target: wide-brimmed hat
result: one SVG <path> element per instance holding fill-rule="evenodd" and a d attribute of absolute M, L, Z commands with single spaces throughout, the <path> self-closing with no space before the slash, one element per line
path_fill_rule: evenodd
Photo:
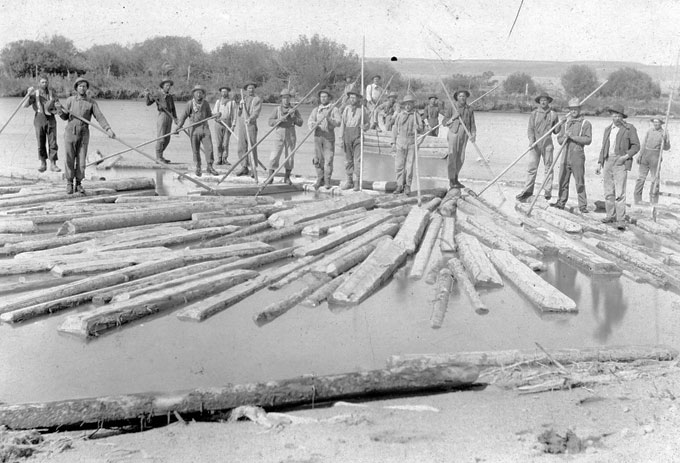
<path fill-rule="evenodd" d="M 381 76 L 377 74 L 375 76 L 374 74 L 371 78 L 371 80 L 375 79 L 377 77 L 379 79 L 381 79 Z"/>
<path fill-rule="evenodd" d="M 391 92 L 386 96 L 389 98 L 398 98 L 398 93 L 393 91 Z"/>
<path fill-rule="evenodd" d="M 454 100 L 458 101 L 458 97 L 460 93 L 464 93 L 466 94 L 466 98 L 469 97 L 470 97 L 470 92 L 467 90 L 462 89 L 457 91 L 456 91 L 454 95 L 453 96 Z"/>
<path fill-rule="evenodd" d="M 289 90 L 288 89 L 284 89 L 280 91 L 280 95 L 281 97 L 288 96 L 286 97 L 291 97 L 291 94 Z"/>
<path fill-rule="evenodd" d="M 347 92 L 347 96 L 354 95 L 358 97 L 359 99 L 363 98 L 361 94 L 359 92 L 352 90 L 351 90 Z"/>
<path fill-rule="evenodd" d="M 253 85 L 256 89 L 258 85 L 256 82 L 250 81 L 248 82 L 247 82 L 243 85 L 242 89 L 246 90 L 248 86 Z"/>
<path fill-rule="evenodd" d="M 82 82 L 85 82 L 87 85 L 89 90 L 90 85 L 89 81 L 83 77 L 78 77 L 75 81 L 73 87 L 75 89 L 77 89 L 78 85 Z"/>
<path fill-rule="evenodd" d="M 616 113 L 621 114 L 622 118 L 627 118 L 628 116 L 625 112 L 625 108 L 620 104 L 615 104 L 608 108 L 609 113 Z"/>
<path fill-rule="evenodd" d="M 171 79 L 168 78 L 164 79 L 160 82 L 159 87 L 161 88 L 163 87 L 165 83 L 170 83 L 170 85 L 174 85 L 174 81 Z"/>
<path fill-rule="evenodd" d="M 535 98 L 535 102 L 538 103 L 540 103 L 541 98 L 545 98 L 549 101 L 547 102 L 550 103 L 553 101 L 553 98 L 549 96 L 550 95 L 546 92 L 542 92 Z"/>
<path fill-rule="evenodd" d="M 665 123 L 661 116 L 655 116 L 651 118 L 650 119 L 651 122 L 658 121 L 662 124 L 664 124 Z"/>
<path fill-rule="evenodd" d="M 219 87 L 218 90 L 219 91 L 221 92 L 223 89 L 226 89 L 227 92 L 231 91 L 231 88 L 225 85 L 223 85 Z"/>
<path fill-rule="evenodd" d="M 438 96 L 434 94 L 431 94 L 428 96 L 428 100 L 433 98 L 437 99 L 438 97 Z"/>
<path fill-rule="evenodd" d="M 568 101 L 567 108 L 579 108 L 582 106 L 581 102 L 579 98 L 573 98 Z"/>
<path fill-rule="evenodd" d="M 332 99 L 333 97 L 329 89 L 323 89 L 318 92 L 318 97 L 320 98 L 322 93 L 324 93 L 328 95 L 329 99 Z"/>
<path fill-rule="evenodd" d="M 416 103 L 416 99 L 411 95 L 407 95 L 402 99 L 402 103 L 404 103 L 411 102 L 415 104 Z"/>
<path fill-rule="evenodd" d="M 204 87 L 200 85 L 195 85 L 191 91 L 192 95 L 196 92 L 199 91 L 203 91 L 204 95 L 206 92 L 206 91 Z"/>

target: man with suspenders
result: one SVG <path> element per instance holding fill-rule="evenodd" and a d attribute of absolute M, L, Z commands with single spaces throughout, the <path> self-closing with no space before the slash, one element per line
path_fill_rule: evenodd
<path fill-rule="evenodd" d="M 269 162 L 269 176 L 271 177 L 274 172 L 278 167 L 282 152 L 287 159 L 290 151 L 295 148 L 296 142 L 295 126 L 302 126 L 303 122 L 302 118 L 297 108 L 293 109 L 290 101 L 291 97 L 290 93 L 286 88 L 280 92 L 281 100 L 281 104 L 275 108 L 268 121 L 270 127 L 277 127 L 274 131 L 274 147 L 271 154 Z M 285 176 L 283 182 L 288 184 L 292 184 L 290 177 L 294 164 L 294 158 L 291 157 L 285 161 Z"/>

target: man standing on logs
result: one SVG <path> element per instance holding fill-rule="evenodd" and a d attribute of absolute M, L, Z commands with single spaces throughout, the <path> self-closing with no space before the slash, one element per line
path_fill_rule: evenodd
<path fill-rule="evenodd" d="M 89 141 L 89 125 L 70 115 L 78 116 L 90 122 L 93 115 L 110 138 L 115 138 L 115 134 L 94 99 L 88 97 L 86 93 L 89 88 L 89 81 L 82 77 L 78 77 L 74 83 L 75 95 L 69 97 L 63 106 L 57 101 L 55 105 L 61 118 L 68 121 L 65 129 L 64 142 L 66 149 L 65 174 L 67 185 L 66 190 L 67 194 L 73 194 L 74 190 L 79 193 L 86 193 L 81 183 L 85 175 L 87 152 Z"/>
<path fill-rule="evenodd" d="M 634 191 L 634 200 L 635 204 L 641 204 L 644 185 L 647 176 L 651 171 L 652 177 L 652 181 L 649 194 L 651 203 L 658 203 L 659 193 L 659 181 L 656 177 L 661 156 L 662 150 L 670 150 L 670 142 L 668 132 L 664 132 L 662 126 L 665 122 L 659 117 L 653 117 L 651 121 L 653 125 L 646 134 L 641 146 L 641 154 L 637 160 L 639 167 L 639 172 Z"/>
<path fill-rule="evenodd" d="M 569 196 L 569 188 L 570 176 L 574 177 L 578 199 L 579 209 L 582 213 L 587 213 L 587 196 L 585 186 L 585 156 L 584 147 L 592 143 L 592 126 L 581 114 L 581 104 L 579 98 L 572 98 L 568 104 L 569 113 L 567 122 L 561 127 L 558 137 L 558 144 L 566 144 L 564 156 L 561 161 L 560 172 L 558 184 L 558 201 L 549 205 L 563 210 Z"/>
<path fill-rule="evenodd" d="M 398 96 L 396 92 L 390 92 L 386 101 L 379 106 L 377 111 L 378 115 L 379 125 L 381 120 L 383 122 L 381 129 L 384 129 L 386 131 L 391 131 L 397 113 L 399 112 L 400 108 L 399 104 L 396 101 Z"/>
<path fill-rule="evenodd" d="M 177 126 L 177 114 L 173 95 L 169 93 L 171 88 L 174 84 L 173 80 L 166 78 L 160 82 L 161 93 L 156 96 L 151 96 L 150 91 L 145 89 L 144 94 L 146 101 L 146 105 L 149 106 L 155 102 L 158 110 L 157 123 L 157 137 L 159 137 L 170 134 L 173 120 Z M 166 163 L 170 163 L 170 160 L 164 158 L 163 154 L 170 142 L 170 135 L 157 140 L 155 151 L 157 160 Z"/>
<path fill-rule="evenodd" d="M 27 95 L 31 95 L 25 102 L 24 107 L 32 107 L 35 113 L 34 120 L 34 125 L 38 147 L 38 153 L 40 164 L 38 171 L 42 173 L 46 171 L 47 167 L 47 159 L 50 159 L 50 170 L 54 172 L 60 172 L 61 170 L 56 164 L 58 157 L 57 130 L 56 118 L 54 116 L 54 105 L 57 100 L 53 93 L 49 88 L 49 82 L 47 76 L 41 76 L 39 82 L 39 86 L 36 90 L 31 86 L 27 91 Z"/>
<path fill-rule="evenodd" d="M 439 127 L 437 127 L 439 124 L 439 114 L 440 112 L 438 103 L 438 99 L 436 95 L 433 94 L 428 97 L 429 103 L 425 108 L 425 118 L 426 126 L 428 130 L 427 135 L 434 136 L 438 136 Z"/>
<path fill-rule="evenodd" d="M 402 105 L 403 109 L 397 114 L 392 131 L 392 145 L 396 147 L 395 167 L 396 175 L 396 188 L 393 194 L 410 193 L 415 155 L 416 132 L 421 134 L 424 130 L 424 123 L 419 113 L 414 110 L 416 102 L 415 98 L 410 95 L 406 95 L 402 101 Z"/>
<path fill-rule="evenodd" d="M 526 182 L 524 188 L 515 198 L 519 201 L 524 201 L 533 195 L 537 172 L 541 158 L 543 159 L 545 174 L 547 178 L 544 195 L 546 200 L 550 200 L 552 196 L 552 192 L 553 174 L 551 168 L 553 161 L 553 156 L 554 148 L 551 134 L 530 151 Z M 534 110 L 529 117 L 528 128 L 529 145 L 531 146 L 541 137 L 547 132 L 552 131 L 557 135 L 560 129 L 554 128 L 558 121 L 558 115 L 551 109 L 550 104 L 554 99 L 544 92 L 535 98 L 536 103 L 540 106 Z"/>
<path fill-rule="evenodd" d="M 258 131 L 257 124 L 257 120 L 260 114 L 262 106 L 262 100 L 259 96 L 255 95 L 255 89 L 258 85 L 252 81 L 244 85 L 243 89 L 246 93 L 243 99 L 239 104 L 238 115 L 242 117 L 243 123 L 237 124 L 238 130 L 238 155 L 239 159 L 248 152 L 249 144 L 252 146 L 257 142 L 257 135 Z M 240 176 L 250 174 L 247 160 L 242 163 L 242 169 L 236 174 Z M 254 164 L 251 168 L 256 169 L 258 164 L 258 159 L 257 148 L 253 148 L 252 153 Z"/>
<path fill-rule="evenodd" d="M 360 191 L 360 180 L 359 176 L 361 169 L 361 158 L 360 147 L 362 131 L 368 129 L 369 125 L 369 114 L 367 110 L 362 104 L 362 96 L 353 90 L 348 93 L 349 104 L 343 111 L 341 120 L 343 135 L 343 147 L 345 154 L 345 167 L 347 179 L 341 186 L 342 190 L 354 189 L 354 191 Z M 363 111 L 364 127 L 361 126 L 362 116 Z"/>
<path fill-rule="evenodd" d="M 282 183 L 293 185 L 290 177 L 294 166 L 294 156 L 289 157 L 287 154 L 295 148 L 296 142 L 295 126 L 302 127 L 303 121 L 298 109 L 291 106 L 291 96 L 289 90 L 285 89 L 280 92 L 281 104 L 275 108 L 268 121 L 270 127 L 277 127 L 274 131 L 274 146 L 269 161 L 269 182 L 273 181 L 273 175 L 279 165 L 279 161 L 282 153 L 284 153 L 285 161 L 285 175 Z"/>
<path fill-rule="evenodd" d="M 319 102 L 319 106 L 313 109 L 308 120 L 308 126 L 311 131 L 314 127 L 314 139 L 315 155 L 313 161 L 316 170 L 317 178 L 314 187 L 317 191 L 322 185 L 329 189 L 331 186 L 331 178 L 333 170 L 333 165 L 335 146 L 335 128 L 341 125 L 342 122 L 339 110 L 331 105 L 330 101 L 332 97 L 329 90 L 325 89 L 318 92 Z"/>
<path fill-rule="evenodd" d="M 377 107 L 380 102 L 379 101 L 383 93 L 383 89 L 380 85 L 381 79 L 381 75 L 376 75 L 372 77 L 372 81 L 366 88 L 366 99 L 367 107 L 371 114 L 370 128 L 373 129 L 377 128 Z"/>
<path fill-rule="evenodd" d="M 603 178 L 605 198 L 606 217 L 602 219 L 602 223 L 616 223 L 616 227 L 620 230 L 625 230 L 626 208 L 626 192 L 627 172 L 631 170 L 633 157 L 640 149 L 639 139 L 635 127 L 623 120 L 628 117 L 623 106 L 615 103 L 609 110 L 613 121 L 605 130 L 596 172 L 598 176 L 604 169 Z"/>
<path fill-rule="evenodd" d="M 206 172 L 212 175 L 218 175 L 217 171 L 213 168 L 213 154 L 212 139 L 208 123 L 206 120 L 204 123 L 191 128 L 190 137 L 196 176 L 202 176 L 200 149 L 202 143 L 204 149 L 206 166 Z M 210 118 L 213 114 L 209 105 L 205 99 L 205 90 L 201 85 L 196 85 L 192 90 L 193 98 L 186 105 L 184 110 L 179 119 L 175 133 L 179 133 L 184 123 L 189 118 L 191 124 Z"/>
<path fill-rule="evenodd" d="M 470 94 L 467 90 L 459 90 L 454 95 L 455 107 L 447 110 L 445 114 L 443 125 L 450 129 L 447 136 L 448 144 L 448 175 L 450 188 L 463 188 L 464 186 L 459 181 L 459 174 L 465 159 L 465 151 L 468 139 L 466 128 L 470 133 L 470 141 L 474 143 L 476 139 L 476 127 L 474 113 L 471 107 L 467 105 L 466 101 Z"/>
<path fill-rule="evenodd" d="M 236 104 L 230 96 L 231 89 L 227 86 L 223 86 L 219 88 L 221 96 L 215 103 L 213 110 L 214 114 L 221 113 L 220 118 L 215 121 L 216 143 L 218 156 L 216 163 L 219 165 L 229 165 L 228 160 L 230 138 L 236 127 Z"/>

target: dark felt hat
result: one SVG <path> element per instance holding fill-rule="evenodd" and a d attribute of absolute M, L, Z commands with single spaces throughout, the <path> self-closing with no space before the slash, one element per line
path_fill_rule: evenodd
<path fill-rule="evenodd" d="M 318 97 L 320 97 L 322 93 L 326 93 L 330 99 L 334 98 L 329 89 L 323 89 L 318 92 Z"/>
<path fill-rule="evenodd" d="M 628 116 L 625 112 L 625 108 L 620 104 L 614 104 L 607 110 L 611 113 L 617 113 L 621 114 L 623 118 L 627 118 Z"/>
<path fill-rule="evenodd" d="M 246 90 L 248 86 L 252 85 L 256 88 L 258 87 L 257 83 L 253 82 L 254 81 L 249 81 L 244 84 L 242 88 L 244 90 Z"/>
<path fill-rule="evenodd" d="M 540 104 L 540 100 L 541 98 L 545 98 L 549 101 L 547 102 L 550 103 L 553 101 L 553 98 L 549 96 L 550 95 L 546 92 L 542 92 L 535 98 L 535 102 Z"/>
<path fill-rule="evenodd" d="M 428 100 L 433 98 L 437 99 L 438 97 L 438 96 L 434 94 L 431 94 L 428 96 Z"/>
<path fill-rule="evenodd" d="M 347 92 L 347 96 L 354 95 L 355 95 L 360 99 L 362 99 L 363 98 L 361 94 L 358 92 L 354 90 L 351 90 Z"/>
<path fill-rule="evenodd" d="M 379 79 L 381 79 L 381 76 L 377 74 L 375 76 L 374 74 L 371 78 L 371 80 L 375 79 L 377 77 Z"/>
<path fill-rule="evenodd" d="M 171 79 L 168 78 L 164 79 L 160 82 L 159 87 L 161 88 L 163 87 L 165 83 L 170 83 L 170 85 L 174 85 L 174 81 Z"/>
<path fill-rule="evenodd" d="M 457 91 L 456 91 L 453 97 L 456 102 L 460 93 L 464 93 L 466 94 L 466 98 L 470 96 L 470 92 L 467 90 L 462 89 Z"/>
<path fill-rule="evenodd" d="M 77 87 L 81 82 L 85 82 L 87 85 L 89 90 L 90 85 L 89 81 L 83 77 L 79 77 L 75 80 L 73 88 L 76 89 L 77 89 Z"/>

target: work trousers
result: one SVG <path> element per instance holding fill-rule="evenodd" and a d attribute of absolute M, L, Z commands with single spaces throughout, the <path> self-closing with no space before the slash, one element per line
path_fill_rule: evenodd
<path fill-rule="evenodd" d="M 157 137 L 161 137 L 170 133 L 172 128 L 172 124 L 173 120 L 169 115 L 164 112 L 159 112 L 157 120 Z M 170 142 L 170 136 L 166 136 L 158 140 L 157 139 L 155 150 L 156 158 L 158 159 L 162 157 L 165 150 Z"/>
<path fill-rule="evenodd" d="M 622 157 L 620 156 L 610 155 L 605 161 L 603 169 L 603 179 L 605 199 L 606 218 L 614 218 L 619 222 L 624 220 L 626 211 L 626 192 L 627 172 L 625 164 L 615 165 L 616 160 Z"/>
<path fill-rule="evenodd" d="M 558 182 L 559 194 L 558 204 L 564 207 L 569 197 L 569 185 L 571 176 L 573 176 L 576 188 L 579 208 L 585 208 L 587 205 L 587 198 L 585 186 L 585 154 L 581 151 L 567 152 L 564 159 L 561 163 L 560 173 Z"/>
<path fill-rule="evenodd" d="M 313 159 L 313 164 L 322 178 L 325 174 L 327 178 L 331 177 L 333 170 L 333 165 L 335 146 L 335 137 L 318 136 L 314 136 L 315 155 Z"/>
<path fill-rule="evenodd" d="M 548 179 L 545 185 L 544 191 L 546 196 L 551 196 L 552 192 L 553 173 L 550 169 L 553 161 L 553 156 L 554 148 L 552 142 L 534 147 L 528 154 L 529 160 L 526 179 L 522 194 L 528 194 L 532 195 L 534 191 L 535 183 L 539 164 L 541 159 L 543 160 L 545 174 Z"/>
<path fill-rule="evenodd" d="M 249 137 L 251 147 L 257 142 L 258 129 L 256 124 L 247 124 L 247 136 L 246 135 L 246 128 L 242 121 L 237 126 L 239 129 L 238 134 L 239 138 L 238 143 L 238 151 L 237 151 L 239 159 L 243 157 L 248 150 L 248 141 L 246 137 Z M 253 159 L 255 164 L 252 168 L 257 168 L 258 160 L 257 147 L 252 151 Z M 245 159 L 243 166 L 247 167 L 249 162 Z"/>
<path fill-rule="evenodd" d="M 87 126 L 74 127 L 66 132 L 64 139 L 66 155 L 65 170 L 65 177 L 68 182 L 75 180 L 79 184 L 85 176 L 85 171 L 87 155 L 87 151 L 89 142 L 89 130 Z"/>
<path fill-rule="evenodd" d="M 411 187 L 413 173 L 413 169 L 415 157 L 415 144 L 410 143 L 404 146 L 397 145 L 396 149 L 395 162 L 396 183 L 398 188 L 406 186 Z"/>
<path fill-rule="evenodd" d="M 274 146 L 269 159 L 269 170 L 276 170 L 279 166 L 279 161 L 283 152 L 284 155 L 284 168 L 288 171 L 292 171 L 294 164 L 294 155 L 289 157 L 289 153 L 295 148 L 296 139 L 294 126 L 289 128 L 276 128 L 273 135 L 274 142 Z"/>
<path fill-rule="evenodd" d="M 224 124 L 219 121 L 215 121 L 216 142 L 218 158 L 222 163 L 226 162 L 228 157 L 229 151 L 229 145 L 231 134 L 231 132 L 226 128 Z"/>
<path fill-rule="evenodd" d="M 55 161 L 58 159 L 57 128 L 56 120 L 54 116 L 48 117 L 44 114 L 36 112 L 34 119 L 34 125 L 38 148 L 38 155 L 40 160 L 43 161 L 49 158 L 50 161 Z"/>
<path fill-rule="evenodd" d="M 201 168 L 200 146 L 203 145 L 206 166 L 212 166 L 213 162 L 213 154 L 212 139 L 208 124 L 205 123 L 192 129 L 190 137 L 194 163 L 197 169 Z"/>
<path fill-rule="evenodd" d="M 648 174 L 651 174 L 651 184 L 649 194 L 650 202 L 657 203 L 659 196 L 659 183 L 655 177 L 659 160 L 659 154 L 658 150 L 650 151 L 645 150 L 641 155 L 637 180 L 636 181 L 634 192 L 634 201 L 638 202 L 642 201 L 643 188 Z"/>
<path fill-rule="evenodd" d="M 345 152 L 345 169 L 348 181 L 353 181 L 357 184 L 360 180 L 361 162 L 361 155 L 360 151 L 361 137 L 361 132 L 360 127 L 345 127 L 343 135 L 343 148 Z"/>
<path fill-rule="evenodd" d="M 447 136 L 448 144 L 448 177 L 450 182 L 454 182 L 458 180 L 459 173 L 462 168 L 465 158 L 465 151 L 468 138 L 467 134 L 461 125 L 456 133 L 450 130 Z"/>

